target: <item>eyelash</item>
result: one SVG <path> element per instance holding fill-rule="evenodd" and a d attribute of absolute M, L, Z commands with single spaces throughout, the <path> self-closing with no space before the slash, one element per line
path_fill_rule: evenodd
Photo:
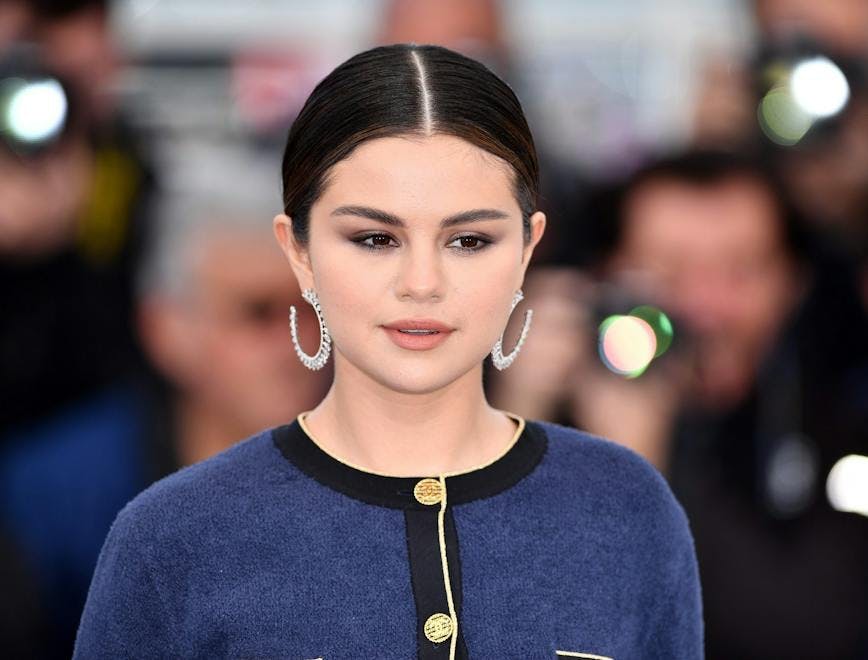
<path fill-rule="evenodd" d="M 481 245 L 475 248 L 459 247 L 457 249 L 462 252 L 469 253 L 480 252 L 493 242 L 478 235 L 463 235 L 455 237 L 452 242 L 467 238 L 477 240 Z M 386 249 L 390 247 L 385 245 L 370 245 L 364 242 L 369 239 L 377 237 L 381 237 L 392 238 L 386 234 L 376 233 L 350 239 L 355 243 L 361 247 L 368 250 L 375 251 Z"/>

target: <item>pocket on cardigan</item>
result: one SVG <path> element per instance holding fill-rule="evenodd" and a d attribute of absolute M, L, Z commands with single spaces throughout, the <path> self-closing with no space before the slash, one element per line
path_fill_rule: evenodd
<path fill-rule="evenodd" d="M 613 657 L 583 652 L 556 650 L 556 658 L 576 658 L 588 660 L 614 660 Z"/>

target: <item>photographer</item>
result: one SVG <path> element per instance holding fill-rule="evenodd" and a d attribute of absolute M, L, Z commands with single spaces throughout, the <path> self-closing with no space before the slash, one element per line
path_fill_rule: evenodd
<path fill-rule="evenodd" d="M 6 122 L 0 130 L 0 300 L 5 315 L 0 331 L 0 444 L 7 431 L 30 424 L 90 394 L 119 375 L 138 368 L 141 361 L 132 330 L 132 278 L 154 181 L 150 168 L 115 107 L 108 103 L 106 75 L 111 66 L 95 62 L 109 54 L 95 45 L 109 42 L 105 3 L 85 0 L 64 3 L 12 2 L 0 15 L 0 102 Z M 84 61 L 80 42 L 90 43 L 91 60 Z"/>
<path fill-rule="evenodd" d="M 617 283 L 616 294 L 578 274 L 539 272 L 538 279 L 559 314 L 538 314 L 537 335 L 526 342 L 535 374 L 509 374 L 494 383 L 495 391 L 517 410 L 531 404 L 615 439 L 633 438 L 629 444 L 663 469 L 692 523 L 702 577 L 708 658 L 848 658 L 864 652 L 864 623 L 868 601 L 863 557 L 868 550 L 868 520 L 834 510 L 825 499 L 824 481 L 834 463 L 849 453 L 865 453 L 868 442 L 857 382 L 867 363 L 862 339 L 867 331 L 850 278 L 813 270 L 805 256 L 807 241 L 772 177 L 752 160 L 720 153 L 698 152 L 655 161 L 628 180 L 602 224 L 605 254 L 597 264 L 600 279 Z M 606 298 L 629 300 L 622 314 L 640 301 L 660 306 L 672 319 L 676 334 L 670 350 L 638 377 L 627 378 L 608 372 L 592 348 Z"/>

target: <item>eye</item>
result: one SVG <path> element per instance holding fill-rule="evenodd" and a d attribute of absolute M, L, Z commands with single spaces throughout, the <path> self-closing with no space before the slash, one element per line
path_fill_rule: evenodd
<path fill-rule="evenodd" d="M 368 250 L 380 250 L 398 246 L 390 244 L 390 242 L 396 243 L 392 237 L 386 234 L 371 234 L 351 239 L 354 243 Z M 454 247 L 460 251 L 470 253 L 480 251 L 489 245 L 492 241 L 476 235 L 465 235 L 457 237 L 451 241 L 449 245 L 458 242 L 460 244 Z"/>
<path fill-rule="evenodd" d="M 455 238 L 452 242 L 460 241 L 460 245 L 457 246 L 457 249 L 467 252 L 477 252 L 482 250 L 489 245 L 491 241 L 480 236 L 474 235 L 463 235 Z"/>
<path fill-rule="evenodd" d="M 383 234 L 371 234 L 366 236 L 362 236 L 352 239 L 353 242 L 364 248 L 372 250 L 378 250 L 390 247 L 389 241 L 394 240 L 389 235 Z"/>

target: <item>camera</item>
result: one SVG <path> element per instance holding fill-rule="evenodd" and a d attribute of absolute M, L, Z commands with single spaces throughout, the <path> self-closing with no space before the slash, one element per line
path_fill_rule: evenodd
<path fill-rule="evenodd" d="M 605 283 L 597 286 L 593 302 L 590 309 L 592 325 L 596 330 L 594 337 L 595 343 L 594 349 L 602 363 L 609 371 L 629 379 L 638 378 L 650 368 L 654 362 L 668 352 L 676 342 L 675 325 L 671 316 L 658 306 L 610 283 Z"/>
<path fill-rule="evenodd" d="M 754 61 L 753 74 L 757 104 L 757 119 L 762 132 L 770 142 L 779 147 L 791 147 L 824 139 L 838 131 L 840 118 L 845 112 L 854 91 L 866 89 L 865 63 L 835 54 L 814 41 L 802 36 L 783 43 L 768 43 L 763 46 Z"/>

